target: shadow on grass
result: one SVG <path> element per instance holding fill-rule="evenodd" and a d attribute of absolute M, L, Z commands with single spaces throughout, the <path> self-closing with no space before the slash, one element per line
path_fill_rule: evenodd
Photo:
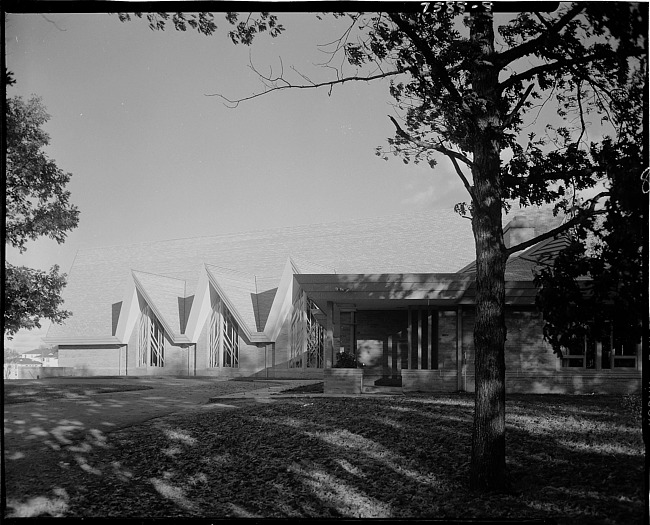
<path fill-rule="evenodd" d="M 242 404 L 235 410 L 221 410 L 171 416 L 109 434 L 109 440 L 87 432 L 79 442 L 62 447 L 56 481 L 49 490 L 32 491 L 29 497 L 12 503 L 15 516 L 30 503 L 40 514 L 79 517 L 301 517 L 530 518 L 550 518 L 566 524 L 635 523 L 642 517 L 643 450 L 640 429 L 621 415 L 614 398 L 600 399 L 601 412 L 594 414 L 596 405 L 582 397 L 510 396 L 508 403 L 508 461 L 511 490 L 482 496 L 467 489 L 473 404 L 471 396 L 452 396 L 422 396 L 375 399 L 294 399 L 262 404 Z"/>
<path fill-rule="evenodd" d="M 106 495 L 119 484 L 129 479 L 119 468 L 119 459 L 111 463 L 109 476 L 104 474 L 105 469 L 96 467 L 93 454 L 100 456 L 113 448 L 109 443 L 109 433 L 118 428 L 131 426 L 178 411 L 204 410 L 203 405 L 211 395 L 238 392 L 260 388 L 252 383 L 213 382 L 209 380 L 163 379 L 153 378 L 136 381 L 140 384 L 111 386 L 97 382 L 61 381 L 17 382 L 9 386 L 5 384 L 5 395 L 18 392 L 31 398 L 21 403 L 5 404 L 3 454 L 4 466 L 4 515 L 9 517 L 60 516 L 69 514 L 71 493 L 70 482 L 77 475 L 101 478 L 101 494 Z M 173 393 L 159 390 L 174 386 Z M 148 391 L 157 386 L 158 390 Z"/>
<path fill-rule="evenodd" d="M 10 515 L 49 515 L 79 517 L 274 517 L 511 518 L 552 518 L 559 523 L 594 524 L 638 523 L 642 515 L 643 450 L 640 427 L 623 415 L 613 397 L 509 396 L 507 447 L 511 490 L 482 496 L 468 490 L 473 399 L 470 395 L 418 396 L 378 399 L 294 399 L 262 404 L 242 404 L 235 410 L 222 410 L 170 416 L 106 435 L 86 431 L 76 443 L 60 442 L 59 464 L 49 491 L 33 487 L 10 504 Z"/>
<path fill-rule="evenodd" d="M 55 385 L 57 384 L 4 384 L 4 396 L 3 400 L 5 405 L 38 401 L 47 401 L 53 399 L 77 399 L 98 394 L 102 394 L 153 389 L 153 387 L 144 385 L 135 385 L 131 384 L 121 385 L 111 385 L 87 383 L 80 383 L 71 385 L 67 384 Z"/>

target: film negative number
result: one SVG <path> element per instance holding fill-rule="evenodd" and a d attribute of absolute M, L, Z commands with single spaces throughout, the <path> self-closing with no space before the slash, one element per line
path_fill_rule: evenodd
<path fill-rule="evenodd" d="M 423 7 L 423 13 L 438 13 L 443 11 L 450 15 L 457 14 L 469 14 L 480 11 L 491 12 L 492 10 L 492 2 L 466 2 L 448 1 L 446 2 L 421 2 L 421 6 Z"/>

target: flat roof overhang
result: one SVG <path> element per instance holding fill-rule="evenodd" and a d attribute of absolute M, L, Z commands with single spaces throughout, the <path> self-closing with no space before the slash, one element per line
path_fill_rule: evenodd
<path fill-rule="evenodd" d="M 376 309 L 397 309 L 415 305 L 448 306 L 458 304 L 467 289 L 473 284 L 474 276 L 470 274 L 457 274 L 296 274 L 293 278 L 322 311 L 326 311 L 327 302 L 337 303 L 341 308 Z"/>
<path fill-rule="evenodd" d="M 331 301 L 343 309 L 398 309 L 416 306 L 454 307 L 458 305 L 474 306 L 476 299 L 475 275 L 471 273 L 435 273 L 431 274 L 297 274 L 293 276 L 297 283 L 316 304 L 321 311 L 325 312 L 327 303 Z M 524 281 L 505 281 L 506 305 L 517 306 L 534 306 L 537 290 L 532 280 Z"/>

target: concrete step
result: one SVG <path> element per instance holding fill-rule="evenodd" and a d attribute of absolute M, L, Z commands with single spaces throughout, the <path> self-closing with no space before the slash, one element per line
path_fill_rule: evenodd
<path fill-rule="evenodd" d="M 372 384 L 368 384 L 364 381 L 362 389 L 362 393 L 367 394 L 386 394 L 390 395 L 403 394 L 402 386 L 377 386 Z"/>

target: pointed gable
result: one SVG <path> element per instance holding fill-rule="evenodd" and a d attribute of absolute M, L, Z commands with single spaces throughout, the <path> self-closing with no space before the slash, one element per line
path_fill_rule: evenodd
<path fill-rule="evenodd" d="M 256 279 L 254 275 L 250 275 L 240 272 L 210 265 L 206 265 L 206 270 L 212 282 L 220 296 L 232 314 L 244 330 L 250 335 L 258 331 L 257 326 L 254 308 L 254 297 L 256 293 Z"/>
<path fill-rule="evenodd" d="M 187 317 L 186 304 L 186 284 L 184 280 L 138 271 L 132 272 L 138 290 L 163 326 L 170 337 L 178 337 L 183 331 Z"/>

